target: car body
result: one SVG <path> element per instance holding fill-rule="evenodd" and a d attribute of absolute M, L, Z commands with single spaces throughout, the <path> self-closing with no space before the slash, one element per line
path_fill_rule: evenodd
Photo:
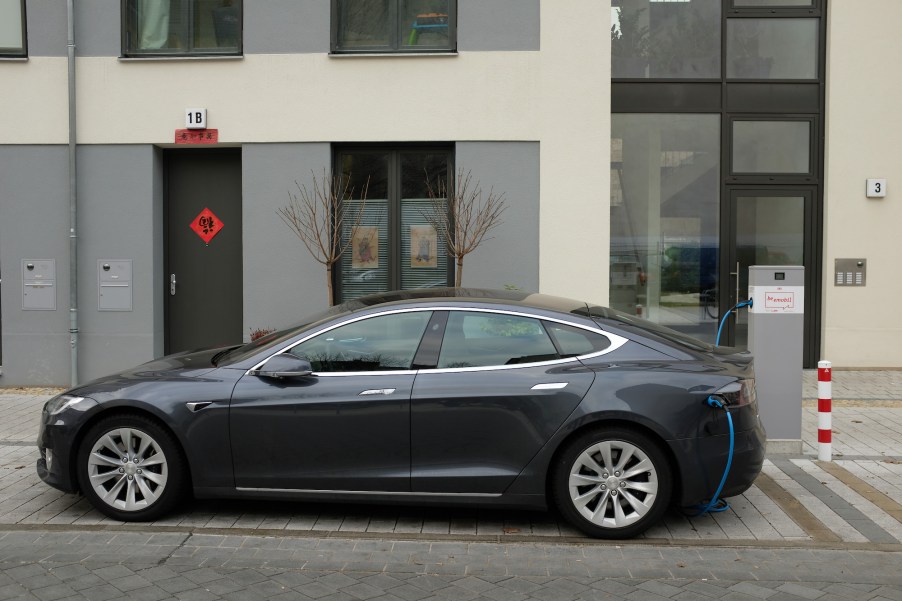
<path fill-rule="evenodd" d="M 47 402 L 41 418 L 37 472 L 45 482 L 66 492 L 82 492 L 104 513 L 119 520 L 151 520 L 168 511 L 189 490 L 198 498 L 244 498 L 499 506 L 540 509 L 554 502 L 569 521 L 590 535 L 611 538 L 632 537 L 656 522 L 670 503 L 690 507 L 712 499 L 727 462 L 733 429 L 732 465 L 720 496 L 738 495 L 751 485 L 763 465 L 765 438 L 755 399 L 753 364 L 749 353 L 715 348 L 644 320 L 570 299 L 521 292 L 447 288 L 397 292 L 366 297 L 340 305 L 297 326 L 241 346 L 176 354 L 76 387 Z M 708 403 L 717 398 L 726 411 Z"/>

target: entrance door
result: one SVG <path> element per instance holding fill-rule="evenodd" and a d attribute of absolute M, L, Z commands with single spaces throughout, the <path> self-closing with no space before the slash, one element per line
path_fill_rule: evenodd
<path fill-rule="evenodd" d="M 745 188 L 734 187 L 728 189 L 727 202 L 723 212 L 724 228 L 727 237 L 720 281 L 725 283 L 726 292 L 719 295 L 720 315 L 739 302 L 748 299 L 748 268 L 753 265 L 801 265 L 805 267 L 805 366 L 811 365 L 810 357 L 816 348 L 812 340 L 814 317 L 812 313 L 816 295 L 817 266 L 815 262 L 813 227 L 815 189 L 810 187 L 790 187 L 777 189 L 749 187 Z M 746 348 L 748 339 L 748 311 L 743 309 L 737 312 L 726 321 L 720 344 Z"/>
<path fill-rule="evenodd" d="M 171 353 L 208 346 L 242 343 L 242 292 L 241 157 L 239 149 L 172 151 L 166 153 L 166 284 L 166 352 Z"/>

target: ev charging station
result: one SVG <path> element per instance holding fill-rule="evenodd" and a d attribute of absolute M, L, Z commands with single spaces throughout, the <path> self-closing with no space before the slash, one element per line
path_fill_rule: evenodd
<path fill-rule="evenodd" d="M 800 454 L 802 450 L 802 427 L 804 300 L 804 266 L 750 266 L 749 271 L 749 296 L 753 301 L 748 314 L 748 348 L 754 357 L 757 396 L 761 418 L 767 433 L 769 452 Z"/>

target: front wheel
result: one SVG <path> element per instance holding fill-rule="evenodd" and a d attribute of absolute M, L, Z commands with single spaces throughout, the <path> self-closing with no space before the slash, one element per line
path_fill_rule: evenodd
<path fill-rule="evenodd" d="M 551 487 L 556 506 L 571 524 L 592 537 L 612 539 L 630 538 L 640 534 L 660 519 L 669 504 L 672 487 L 672 478 L 667 460 L 659 445 L 645 434 L 625 428 L 591 430 L 571 441 L 553 464 Z"/>
<path fill-rule="evenodd" d="M 80 447 L 77 463 L 78 477 L 81 490 L 97 509 L 108 516 L 121 521 L 150 521 L 156 519 L 173 508 L 185 490 L 185 468 L 178 445 L 170 434 L 153 420 L 140 416 L 111 416 L 95 424 L 86 435 Z"/>

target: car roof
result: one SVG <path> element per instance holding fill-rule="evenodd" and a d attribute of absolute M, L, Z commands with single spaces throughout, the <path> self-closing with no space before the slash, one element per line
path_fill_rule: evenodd
<path fill-rule="evenodd" d="M 580 315 L 584 317 L 588 316 L 588 306 L 585 302 L 567 298 L 537 293 L 530 293 L 517 290 L 500 290 L 476 288 L 427 288 L 421 289 L 397 291 L 366 296 L 351 300 L 334 308 L 338 311 L 354 311 L 401 303 L 411 303 L 435 301 L 447 301 L 470 302 L 482 304 L 500 304 Z"/>

